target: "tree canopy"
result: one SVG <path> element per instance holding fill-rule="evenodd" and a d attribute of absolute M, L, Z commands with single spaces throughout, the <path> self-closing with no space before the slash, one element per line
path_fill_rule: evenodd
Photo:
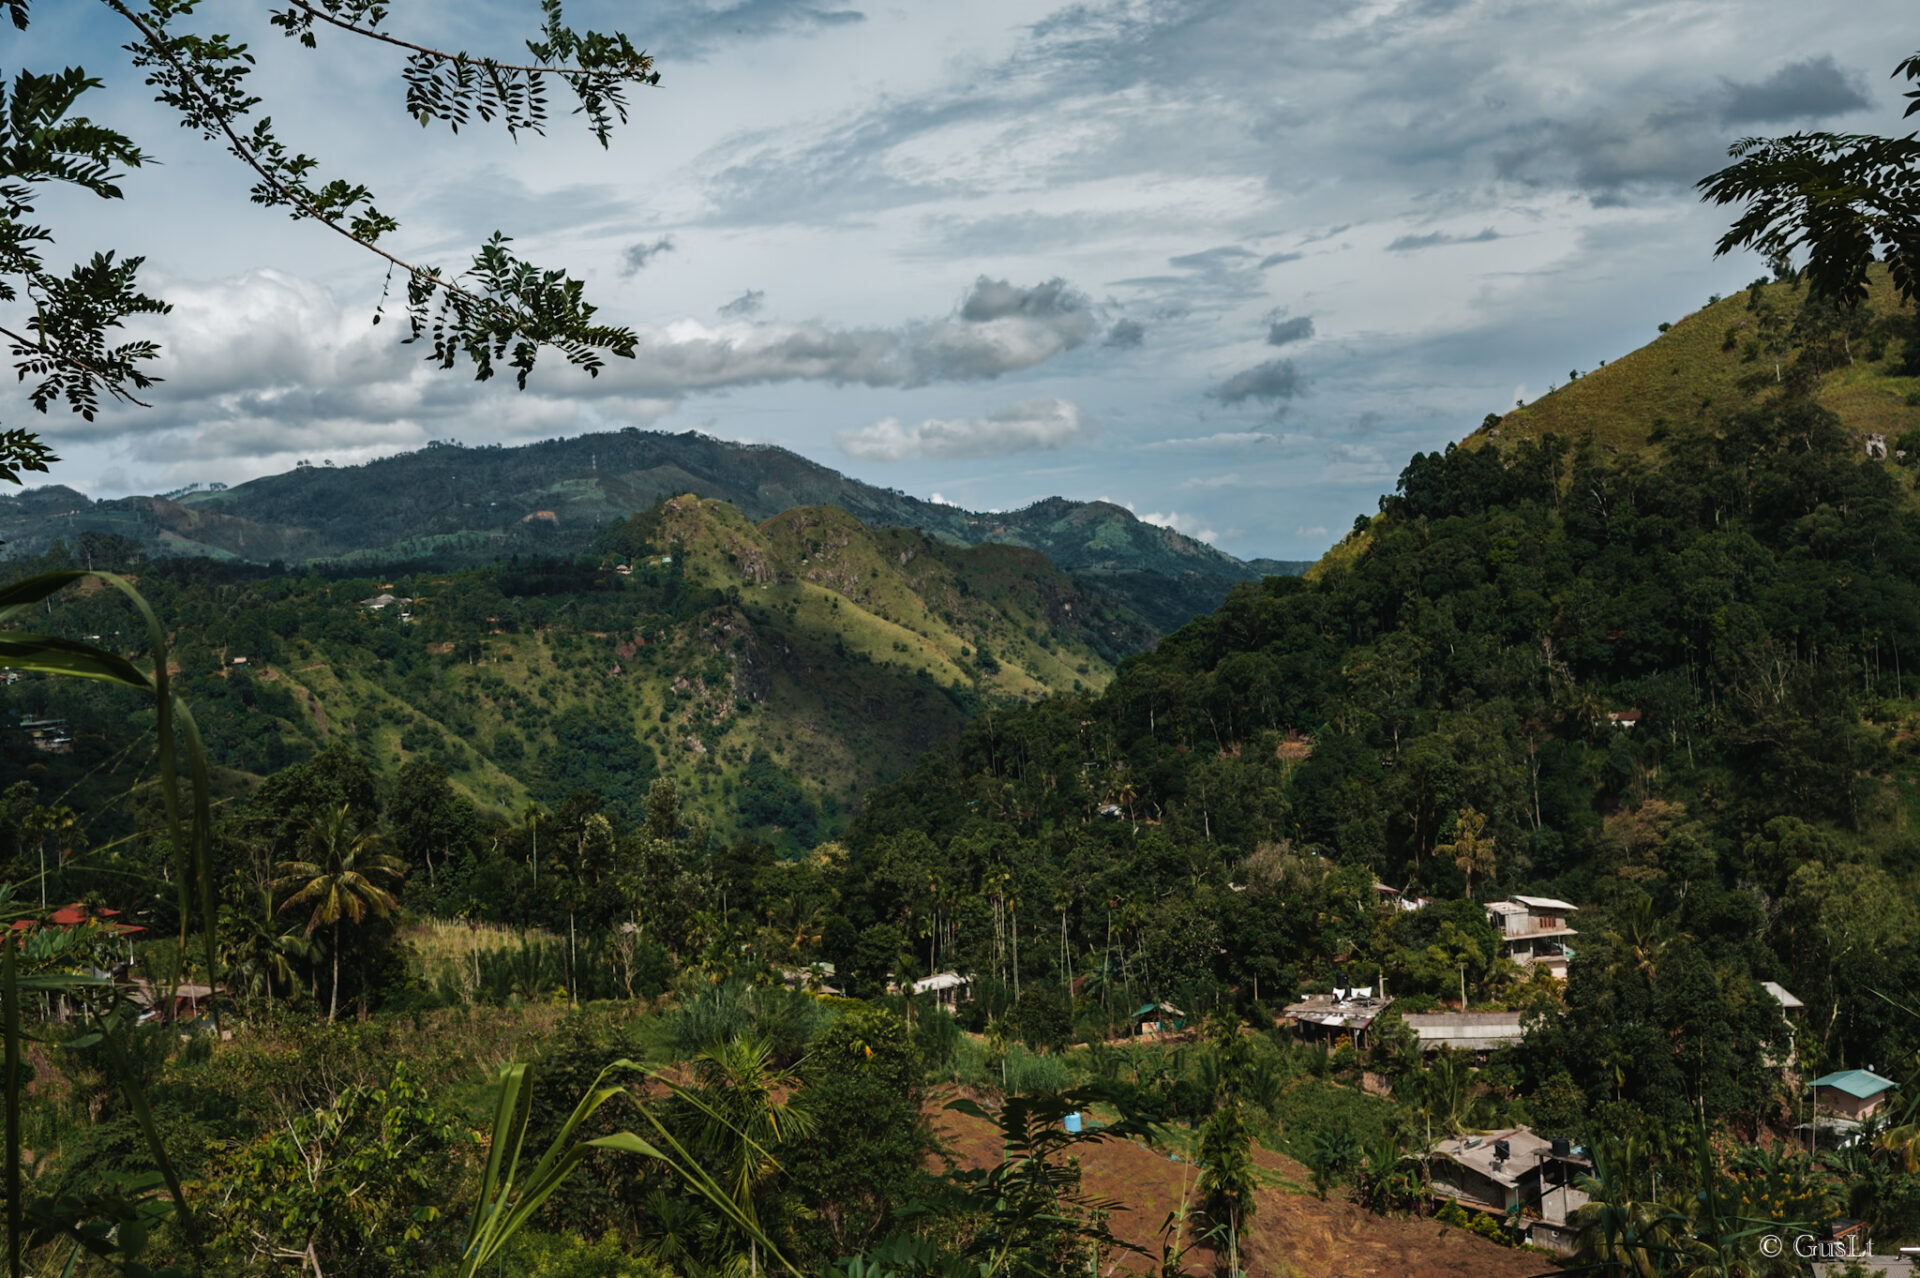
<path fill-rule="evenodd" d="M 447 370 L 464 363 L 482 381 L 505 368 L 523 388 L 543 349 L 596 376 L 608 355 L 632 357 L 636 339 L 631 330 L 599 321 L 579 278 L 523 259 L 496 230 L 460 270 L 404 255 L 392 247 L 401 225 L 364 183 L 330 172 L 320 159 L 290 146 L 254 73 L 256 59 L 245 39 L 200 28 L 190 0 L 98 0 L 125 38 L 129 65 L 178 124 L 223 149 L 254 176 L 251 202 L 341 235 L 385 264 L 388 289 L 400 277 L 408 341 L 425 343 L 428 361 Z M 91 421 L 106 400 L 137 404 L 158 379 L 149 371 L 160 350 L 155 341 L 121 332 L 134 318 L 167 313 L 167 302 L 141 289 L 142 256 L 106 246 L 65 271 L 50 260 L 57 232 L 39 218 L 42 194 L 62 188 L 123 201 L 125 174 L 157 160 L 138 140 L 82 115 L 83 99 L 107 82 L 77 66 L 47 74 L 24 69 L 0 89 L 0 337 L 41 413 L 60 403 Z M 577 30 L 566 23 L 559 0 L 543 0 L 540 32 L 526 41 L 527 63 L 449 51 L 397 36 L 389 28 L 390 6 L 373 0 L 293 0 L 268 15 L 270 26 L 307 49 L 320 49 L 322 39 L 357 42 L 401 61 L 406 113 L 422 125 L 497 124 L 513 136 L 547 131 L 554 94 L 567 94 L 602 147 L 630 114 L 630 90 L 659 84 L 652 59 L 624 34 Z M 14 427 L 0 433 L 0 479 L 12 482 L 57 460 L 34 431 Z M 6 14 L 19 31 L 31 24 L 31 0 L 7 0 Z"/>

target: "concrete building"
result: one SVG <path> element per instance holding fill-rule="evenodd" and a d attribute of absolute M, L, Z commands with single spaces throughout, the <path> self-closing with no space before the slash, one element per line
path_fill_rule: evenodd
<path fill-rule="evenodd" d="M 1578 1177 L 1591 1170 L 1591 1161 L 1564 1140 L 1547 1140 L 1523 1126 L 1481 1135 L 1460 1136 L 1439 1142 L 1431 1152 L 1432 1190 L 1437 1197 L 1508 1219 L 1524 1240 L 1568 1256 L 1574 1249 L 1573 1215 L 1589 1198 L 1574 1185 Z"/>
<path fill-rule="evenodd" d="M 1565 979 L 1573 952 L 1567 945 L 1567 939 L 1578 934 L 1567 920 L 1579 907 L 1557 899 L 1515 895 L 1504 900 L 1487 903 L 1488 920 L 1500 934 L 1503 954 L 1524 968 L 1543 967 L 1558 979 Z"/>
<path fill-rule="evenodd" d="M 912 995 L 933 994 L 941 1007 L 950 1013 L 956 1011 L 959 1003 L 968 998 L 972 979 L 953 972 L 945 972 L 914 981 L 911 986 Z"/>

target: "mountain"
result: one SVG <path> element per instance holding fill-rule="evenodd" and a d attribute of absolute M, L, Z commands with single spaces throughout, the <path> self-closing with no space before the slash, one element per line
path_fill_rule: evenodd
<path fill-rule="evenodd" d="M 484 809 L 515 814 L 530 796 L 553 807 L 579 789 L 599 794 L 632 821 L 654 775 L 674 776 L 689 807 L 724 837 L 748 830 L 810 846 L 872 785 L 897 775 L 927 748 L 952 740 L 977 708 L 1105 686 L 1119 656 L 1149 646 L 1153 634 L 1130 609 L 1080 585 L 1034 550 L 996 543 L 960 548 L 907 528 L 871 529 L 837 507 L 794 507 L 758 524 L 719 500 L 680 495 L 606 529 L 588 555 L 362 577 L 279 571 L 179 557 L 121 563 L 171 627 L 180 681 L 218 764 L 262 776 L 342 739 L 391 780 L 409 760 L 431 760 Z M 0 690 L 0 714 L 68 719 L 76 753 L 54 761 L 81 779 L 123 741 L 130 702 L 71 680 L 28 680 Z M 47 623 L 66 634 L 134 635 L 112 592 L 83 588 L 56 597 Z M 0 751 L 22 768 L 51 761 L 31 754 L 21 733 L 0 733 Z"/>
<path fill-rule="evenodd" d="M 1862 440 L 1875 433 L 1890 441 L 1920 428 L 1920 335 L 1912 308 L 1900 304 L 1881 267 L 1876 267 L 1868 302 L 1850 316 L 1813 302 L 1796 281 L 1758 281 L 1733 297 L 1712 299 L 1707 306 L 1668 325 L 1646 346 L 1567 381 L 1532 403 L 1486 421 L 1469 442 L 1475 446 L 1496 442 L 1506 447 L 1553 432 L 1571 441 L 1589 433 L 1604 448 L 1631 452 L 1657 444 L 1671 432 L 1693 425 L 1711 425 L 1787 391 L 1803 391 L 1839 416 L 1842 426 Z"/>
<path fill-rule="evenodd" d="M 574 553 L 609 523 L 683 492 L 727 502 L 755 522 L 795 507 L 836 506 L 870 527 L 907 526 L 955 546 L 998 543 L 1035 549 L 1083 584 L 1111 591 L 1163 632 L 1218 604 L 1232 584 L 1260 579 L 1263 570 L 1108 503 L 1049 499 L 1012 513 L 975 513 L 860 482 L 778 447 L 727 442 L 691 432 L 678 435 L 629 429 L 514 447 L 464 447 L 450 442 L 352 467 L 309 466 L 227 488 L 94 502 L 69 488 L 45 487 L 0 500 L 0 537 L 13 555 L 37 555 L 59 538 L 74 546 L 85 532 L 123 535 L 149 550 L 269 563 L 433 561 L 444 564 L 478 563 L 513 553 Z"/>
<path fill-rule="evenodd" d="M 1779 1072 L 1740 1064 L 1787 1058 L 1779 1003 L 1758 982 L 1775 980 L 1808 1004 L 1793 1039 L 1848 1063 L 1914 1059 L 1920 1021 L 1879 992 L 1920 987 L 1920 670 L 1920 517 L 1905 467 L 1867 455 L 1855 431 L 1818 399 L 1757 393 L 1749 410 L 1681 424 L 1640 452 L 1590 439 L 1490 441 L 1415 458 L 1366 531 L 1307 578 L 1268 578 L 1129 661 L 1098 697 L 1061 698 L 970 723 L 957 752 L 929 754 L 903 781 L 868 794 L 848 847 L 846 957 L 966 899 L 1032 902 L 1019 926 L 1096 957 L 1115 944 L 1182 1007 L 1208 992 L 1390 986 L 1402 1012 L 1436 1009 L 1444 1000 L 1544 1013 L 1510 1063 L 1533 1122 L 1553 1111 L 1576 1140 L 1699 1120 L 1758 1132 L 1779 1108 Z M 1574 903 L 1566 985 L 1515 975 L 1483 904 L 1521 893 Z M 959 971 L 1003 974 L 997 933 L 976 925 L 949 962 Z M 1432 903 L 1383 910 L 1378 886 Z"/>

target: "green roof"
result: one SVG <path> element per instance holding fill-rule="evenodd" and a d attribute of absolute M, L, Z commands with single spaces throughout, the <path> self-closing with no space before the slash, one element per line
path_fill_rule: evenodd
<path fill-rule="evenodd" d="M 1899 1085 L 1865 1069 L 1852 1069 L 1828 1074 L 1812 1081 L 1813 1087 L 1830 1087 L 1844 1092 L 1859 1099 L 1869 1099 Z"/>

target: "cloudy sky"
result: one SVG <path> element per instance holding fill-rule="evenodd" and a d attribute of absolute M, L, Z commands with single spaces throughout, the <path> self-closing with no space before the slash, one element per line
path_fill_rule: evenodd
<path fill-rule="evenodd" d="M 1893 0 L 1818 6 L 1799 0 L 1122 0 L 1058 5 L 1039 0 L 686 0 L 568 5 L 575 25 L 624 30 L 656 55 L 663 78 L 604 152 L 571 117 L 516 145 L 495 130 L 423 131 L 402 113 L 399 58 L 323 30 L 312 53 L 278 36 L 252 0 L 208 0 L 203 25 L 253 42 L 265 112 L 329 174 L 367 183 L 403 227 L 392 248 L 449 267 L 497 228 L 533 259 L 581 273 L 606 319 L 634 328 L 640 351 L 593 382 L 551 364 L 523 392 L 429 369 L 373 316 L 383 271 L 346 243 L 248 204 L 245 171 L 153 107 L 117 46 L 128 37 L 99 6 L 42 2 L 4 69 L 79 64 L 108 82 L 88 112 L 133 134 L 160 162 L 128 177 L 125 203 L 58 198 L 43 207 L 70 257 L 106 248 L 147 255 L 150 284 L 176 305 L 156 331 L 168 349 L 153 407 L 33 423 L 18 395 L 0 402 L 0 424 L 42 424 L 65 458 L 51 478 L 102 497 L 273 473 L 303 458 L 345 464 L 440 439 L 510 443 L 630 424 L 781 444 L 870 482 L 976 508 L 1011 508 L 1050 494 L 1112 500 L 1243 556 L 1314 556 L 1389 489 L 1408 454 L 1461 437 L 1485 416 L 1642 344 L 1669 321 L 1761 272 L 1754 259 L 1711 259 L 1726 214 L 1698 205 L 1691 188 L 1739 136 L 1814 127 L 1892 131 L 1900 113 L 1891 67 L 1919 40 Z M 513 55 L 539 15 L 533 0 L 402 0 L 388 28 L 425 44 Z"/>

